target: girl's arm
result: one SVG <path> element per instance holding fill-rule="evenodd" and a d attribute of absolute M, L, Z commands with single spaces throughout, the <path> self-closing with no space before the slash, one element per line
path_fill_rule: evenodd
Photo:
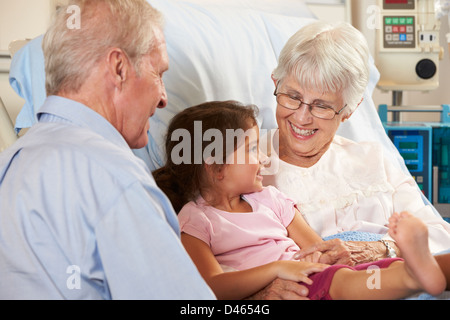
<path fill-rule="evenodd" d="M 226 272 L 225 274 L 217 261 L 209 246 L 204 242 L 196 238 L 185 233 L 181 233 L 181 239 L 183 244 L 202 276 L 213 291 L 218 299 L 224 299 L 228 300 L 239 299 L 243 299 L 256 293 L 264 288 L 278 277 L 286 280 L 290 280 L 310 284 L 312 283 L 308 276 L 309 274 L 322 271 L 329 266 L 314 263 L 310 263 L 295 261 L 277 261 L 262 266 L 240 271 Z"/>
<path fill-rule="evenodd" d="M 295 241 L 300 248 L 306 248 L 318 243 L 323 242 L 323 239 L 310 227 L 301 214 L 297 208 L 294 208 L 296 212 L 294 218 L 290 224 L 287 228 L 288 236 Z"/>

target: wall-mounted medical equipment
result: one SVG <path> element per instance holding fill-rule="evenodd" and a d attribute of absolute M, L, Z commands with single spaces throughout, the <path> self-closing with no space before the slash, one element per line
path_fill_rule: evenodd
<path fill-rule="evenodd" d="M 395 106 L 390 108 L 386 105 L 380 105 L 378 111 L 381 120 L 388 135 L 401 154 L 411 174 L 415 179 L 424 194 L 440 213 L 450 214 L 450 165 L 449 161 L 450 155 L 450 105 L 415 107 L 401 107 Z M 423 123 L 407 122 L 388 122 L 388 112 L 396 113 L 401 112 L 440 112 L 440 122 L 427 122 Z"/>
<path fill-rule="evenodd" d="M 401 91 L 406 90 L 433 90 L 439 86 L 439 61 L 442 57 L 443 51 L 439 42 L 440 20 L 436 17 L 435 0 L 378 0 L 381 21 L 376 33 L 376 64 L 380 72 L 380 80 L 377 86 L 383 90 Z"/>

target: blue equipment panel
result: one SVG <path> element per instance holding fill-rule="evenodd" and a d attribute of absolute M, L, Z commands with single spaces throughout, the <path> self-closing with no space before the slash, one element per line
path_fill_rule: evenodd
<path fill-rule="evenodd" d="M 433 167 L 438 169 L 436 178 L 438 179 L 437 186 L 437 197 L 438 203 L 450 203 L 450 167 L 449 163 L 450 153 L 450 127 L 440 126 L 442 127 L 433 127 L 433 146 L 432 150 L 433 154 Z"/>
<path fill-rule="evenodd" d="M 424 164 L 424 139 L 423 135 L 416 130 L 412 131 L 401 131 L 395 130 L 390 132 L 390 136 L 394 143 L 394 144 L 404 159 L 407 167 L 410 172 L 423 172 Z"/>
<path fill-rule="evenodd" d="M 432 130 L 430 127 L 422 126 L 424 127 L 416 126 L 407 127 L 393 124 L 394 125 L 385 125 L 386 132 L 398 150 L 405 161 L 405 163 L 411 174 L 415 179 L 419 187 L 427 198 L 431 201 L 432 197 L 432 143 Z"/>
<path fill-rule="evenodd" d="M 426 196 L 435 206 L 440 206 L 440 211 L 450 215 L 450 113 L 450 104 L 444 104 L 437 108 L 432 106 L 428 107 L 395 107 L 391 108 L 383 104 L 378 106 L 378 113 L 385 129 L 388 135 L 402 155 L 407 166 Z M 440 115 L 440 122 L 419 123 L 411 122 L 388 122 L 388 112 L 438 112 Z"/>

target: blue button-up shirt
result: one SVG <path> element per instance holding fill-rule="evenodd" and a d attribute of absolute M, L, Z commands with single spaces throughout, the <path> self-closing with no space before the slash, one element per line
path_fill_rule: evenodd
<path fill-rule="evenodd" d="M 0 299 L 214 299 L 214 295 L 199 274 L 180 242 L 178 221 L 169 201 L 156 185 L 144 162 L 134 155 L 121 135 L 111 124 L 98 114 L 80 103 L 52 95 L 45 102 L 38 115 L 38 122 L 14 145 L 0 154 Z"/>

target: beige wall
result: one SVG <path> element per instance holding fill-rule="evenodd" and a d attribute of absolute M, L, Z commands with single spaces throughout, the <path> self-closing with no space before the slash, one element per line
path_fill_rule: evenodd
<path fill-rule="evenodd" d="M 14 40 L 18 39 L 35 37 L 43 33 L 47 29 L 51 14 L 51 6 L 54 2 L 51 0 L 0 0 L 0 50 L 7 50 L 9 43 Z"/>
<path fill-rule="evenodd" d="M 0 95 L 7 109 L 10 116 L 14 121 L 24 101 L 13 91 L 9 84 L 8 75 L 10 61 L 8 49 L 10 42 L 14 40 L 32 38 L 44 33 L 47 28 L 51 18 L 51 15 L 55 7 L 56 0 L 0 0 Z"/>

